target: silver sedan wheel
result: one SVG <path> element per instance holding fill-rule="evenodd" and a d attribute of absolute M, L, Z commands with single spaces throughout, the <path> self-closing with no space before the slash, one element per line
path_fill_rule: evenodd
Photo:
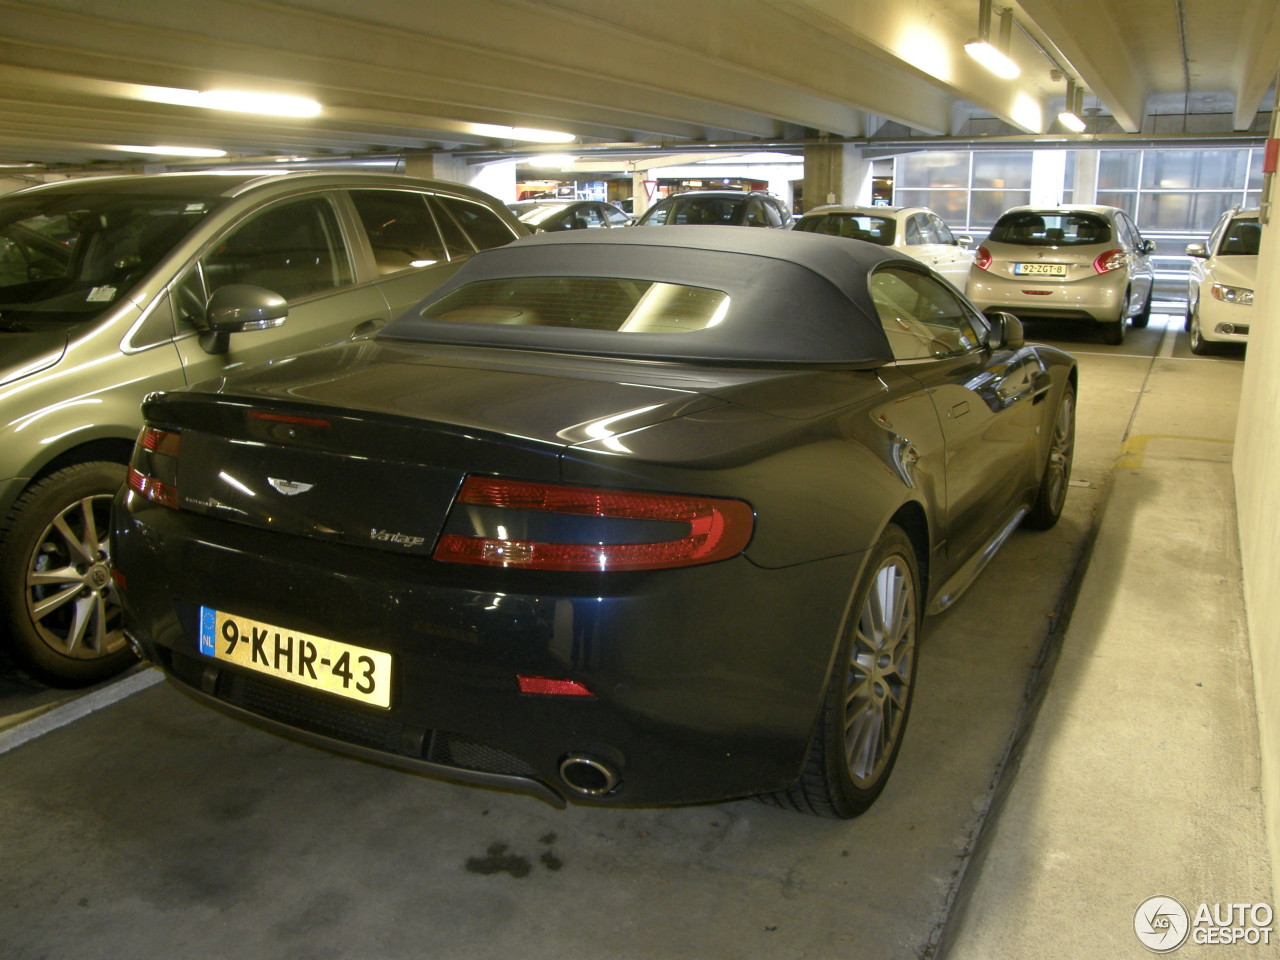
<path fill-rule="evenodd" d="M 84 660 L 99 659 L 121 650 L 127 643 L 120 623 L 121 612 L 111 572 L 109 545 L 111 495 L 94 495 L 74 502 L 56 516 L 43 532 L 30 559 L 26 580 L 27 610 L 37 634 L 46 645 L 63 656 Z"/>
<path fill-rule="evenodd" d="M 918 623 L 917 600 L 912 574 L 901 556 L 889 556 L 876 573 L 859 616 L 851 650 L 845 707 L 845 749 L 851 781 L 862 790 L 875 785 L 893 754 L 904 725 L 914 671 Z"/>

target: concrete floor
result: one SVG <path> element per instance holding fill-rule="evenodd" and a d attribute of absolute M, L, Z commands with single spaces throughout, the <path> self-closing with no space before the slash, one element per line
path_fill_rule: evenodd
<path fill-rule="evenodd" d="M 1192 359 L 1179 325 L 1166 332 L 1160 315 L 1118 348 L 1040 328 L 1081 359 L 1081 389 L 1075 481 L 1062 522 L 1049 533 L 1017 532 L 961 603 L 929 624 L 914 712 L 894 777 L 877 806 L 857 821 L 834 824 L 745 802 L 662 810 L 553 809 L 531 799 L 442 783 L 338 757 L 258 731 L 194 704 L 145 672 L 86 695 L 66 697 L 0 677 L 0 822 L 0 958 L 51 958 L 433 958 L 838 958 L 1138 957 L 1147 955 L 1133 934 L 1132 913 L 1144 897 L 1163 893 L 1189 902 L 1266 901 L 1272 886 L 1260 838 L 1256 732 L 1242 622 L 1228 462 L 1241 358 Z M 1225 958 L 1236 948 L 1189 946 Z"/>

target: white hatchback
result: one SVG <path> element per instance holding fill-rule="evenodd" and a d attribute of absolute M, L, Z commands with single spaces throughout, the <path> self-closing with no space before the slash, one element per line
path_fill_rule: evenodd
<path fill-rule="evenodd" d="M 816 207 L 798 220 L 794 229 L 859 239 L 896 249 L 925 263 L 963 292 L 975 255 L 965 247 L 972 244 L 972 238 L 967 236 L 956 237 L 942 219 L 926 207 L 858 206 L 829 204 Z"/>
<path fill-rule="evenodd" d="M 1185 328 L 1189 332 L 1191 351 L 1200 355 L 1213 353 L 1219 344 L 1247 342 L 1255 313 L 1252 309 L 1256 281 L 1259 245 L 1262 227 L 1259 221 L 1259 210 L 1233 208 L 1222 215 L 1206 243 L 1188 244 L 1185 252 L 1192 257 Z"/>

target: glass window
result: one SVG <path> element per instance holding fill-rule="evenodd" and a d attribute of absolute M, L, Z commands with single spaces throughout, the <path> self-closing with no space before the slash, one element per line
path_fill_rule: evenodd
<path fill-rule="evenodd" d="M 1261 232 L 1261 226 L 1257 218 L 1238 218 L 1231 221 L 1221 246 L 1217 251 L 1218 255 L 1231 256 L 1256 256 L 1259 251 Z"/>
<path fill-rule="evenodd" d="M 1260 149 L 1252 149 L 1250 153 L 1247 186 L 1247 190 L 1260 190 L 1262 186 L 1264 151 Z"/>
<path fill-rule="evenodd" d="M 313 197 L 278 204 L 254 216 L 227 235 L 202 261 L 205 283 L 209 295 L 225 284 L 252 284 L 266 288 L 290 301 L 352 283 L 353 272 L 332 205 L 323 197 Z"/>
<path fill-rule="evenodd" d="M 1105 150 L 1100 153 L 1098 171 L 1098 191 L 1136 188 L 1138 181 L 1138 173 L 1141 162 L 1141 151 L 1133 150 Z M 1099 203 L 1105 202 L 1099 199 Z"/>
<path fill-rule="evenodd" d="M 603 209 L 604 214 L 609 226 L 614 227 L 626 226 L 628 222 L 629 218 L 627 214 L 621 210 L 611 205 L 606 205 Z"/>
<path fill-rule="evenodd" d="M 685 333 L 718 325 L 725 317 L 729 304 L 729 295 L 717 290 L 671 283 L 619 278 L 577 277 L 527 277 L 480 281 L 464 285 L 431 305 L 423 313 L 424 318 L 455 323 L 549 326 L 631 333 Z"/>
<path fill-rule="evenodd" d="M 771 225 L 765 213 L 765 206 L 759 198 L 752 198 L 747 202 L 744 222 L 746 226 L 755 227 L 768 227 Z"/>
<path fill-rule="evenodd" d="M 515 239 L 515 235 L 503 220 L 492 210 L 483 204 L 460 198 L 436 195 L 435 201 L 444 207 L 453 217 L 477 250 L 481 250 L 503 245 Z"/>
<path fill-rule="evenodd" d="M 830 213 L 816 213 L 803 216 L 796 222 L 795 229 L 804 232 L 812 232 L 862 240 L 886 246 L 893 244 L 896 223 L 893 219 L 862 214 Z"/>
<path fill-rule="evenodd" d="M 1206 150 L 1147 150 L 1143 161 L 1142 188 L 1149 188 L 1184 190 L 1193 189 L 1238 189 L 1247 175 L 1249 159 L 1246 149 L 1210 149 Z"/>
<path fill-rule="evenodd" d="M 1150 231 L 1174 231 L 1204 233 L 1210 231 L 1222 212 L 1238 201 L 1239 193 L 1234 191 L 1229 193 L 1223 192 L 1186 193 L 1182 192 L 1156 192 L 1144 194 L 1143 199 L 1141 225 Z"/>
<path fill-rule="evenodd" d="M 905 224 L 904 241 L 907 245 L 919 245 L 925 242 L 921 234 L 918 216 L 911 216 Z"/>
<path fill-rule="evenodd" d="M 1123 210 L 1131 216 L 1135 216 L 1137 204 L 1137 191 L 1106 191 L 1098 190 L 1096 202 L 1100 205 L 1114 206 Z"/>
<path fill-rule="evenodd" d="M 1056 213 L 1052 211 L 1027 211 L 1005 215 L 1000 218 L 990 234 L 991 241 L 1028 246 L 1060 246 L 1087 245 L 1112 242 L 1112 230 L 1107 220 L 1089 213 Z"/>
<path fill-rule="evenodd" d="M 976 349 L 981 343 L 969 315 L 953 292 L 926 275 L 902 268 L 888 267 L 875 272 L 869 280 L 869 289 L 895 359 L 904 360 L 951 356 Z"/>
<path fill-rule="evenodd" d="M 917 190 L 895 189 L 894 196 L 896 204 L 903 206 L 918 206 L 927 207 L 938 213 L 944 220 L 954 223 L 969 223 L 969 193 L 968 189 L 948 190 Z"/>
<path fill-rule="evenodd" d="M 936 242 L 952 245 L 957 245 L 957 242 L 949 227 L 940 219 L 930 214 L 929 221 L 937 238 Z"/>
<path fill-rule="evenodd" d="M 408 191 L 354 190 L 351 195 L 368 238 L 380 273 L 385 275 L 407 269 L 424 267 L 449 259 L 435 221 L 427 206 L 424 195 Z"/>
<path fill-rule="evenodd" d="M 898 157 L 896 163 L 895 185 L 905 188 L 924 188 L 955 187 L 968 189 L 970 152 L 922 152 Z"/>
<path fill-rule="evenodd" d="M 1018 190 L 976 190 L 972 192 L 971 204 L 970 223 L 979 225 L 992 224 L 1007 210 L 1013 207 L 1027 205 L 1030 201 L 1030 191 Z"/>
<path fill-rule="evenodd" d="M 601 210 L 595 205 L 579 207 L 579 218 L 574 227 L 584 227 L 588 229 L 603 229 L 608 227 Z"/>
<path fill-rule="evenodd" d="M 1030 190 L 1031 185 L 1033 152 L 1029 151 L 973 151 L 973 167 L 972 188 L 1012 189 Z"/>

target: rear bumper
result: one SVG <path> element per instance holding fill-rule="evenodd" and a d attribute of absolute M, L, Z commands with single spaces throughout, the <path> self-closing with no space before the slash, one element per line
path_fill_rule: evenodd
<path fill-rule="evenodd" d="M 360 756 L 459 780 L 596 803 L 657 804 L 717 800 L 782 789 L 798 778 L 821 702 L 830 661 L 860 556 L 845 556 L 777 570 L 760 570 L 741 557 L 700 567 L 604 576 L 477 568 L 282 535 L 135 501 L 132 513 L 123 493 L 116 503 L 115 563 L 128 585 L 120 591 L 128 625 L 150 658 L 178 685 L 198 697 L 282 731 Z M 285 628 L 389 653 L 393 656 L 392 706 L 384 711 L 203 656 L 198 649 L 198 610 L 203 605 Z M 621 782 L 604 796 L 581 795 L 561 776 L 561 763 L 574 753 L 593 758 L 613 770 Z M 518 691 L 517 674 L 573 679 L 595 692 L 591 698 L 526 695 Z"/>
<path fill-rule="evenodd" d="M 1122 271 L 1069 282 L 1038 281 L 1026 278 L 1006 278 L 975 269 L 971 274 L 968 286 L 968 298 L 984 312 L 1005 311 L 1020 317 L 1035 319 L 1056 319 L 1103 323 L 1115 321 L 1124 305 L 1129 276 Z"/>

